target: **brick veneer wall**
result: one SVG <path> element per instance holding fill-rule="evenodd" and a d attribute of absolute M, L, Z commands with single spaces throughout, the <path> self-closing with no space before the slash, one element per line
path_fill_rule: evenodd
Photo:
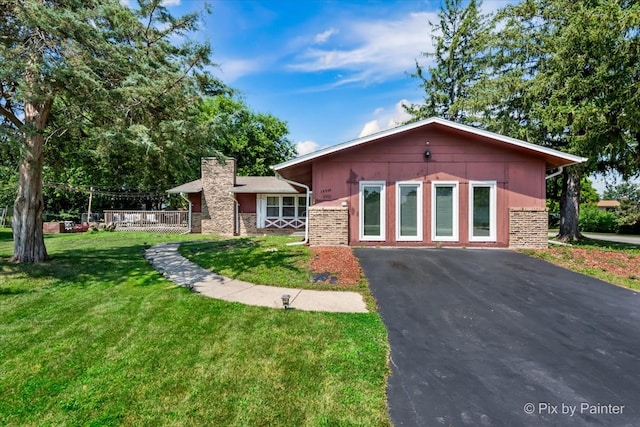
<path fill-rule="evenodd" d="M 548 244 L 548 212 L 546 208 L 510 208 L 509 248 L 516 248 L 539 249 L 547 248 Z"/>
<path fill-rule="evenodd" d="M 191 233 L 201 233 L 202 231 L 201 223 L 202 219 L 202 214 L 197 212 L 192 212 L 191 223 Z"/>
<path fill-rule="evenodd" d="M 201 227 L 202 233 L 211 233 L 225 235 L 233 235 L 235 227 L 235 203 L 232 196 L 228 192 L 235 184 L 236 167 L 234 159 L 228 159 L 223 164 L 216 158 L 202 158 L 201 164 L 202 184 L 202 212 Z"/>
<path fill-rule="evenodd" d="M 258 233 L 257 224 L 257 217 L 256 213 L 240 213 L 239 235 L 243 235 L 254 234 Z"/>
<path fill-rule="evenodd" d="M 349 224 L 349 213 L 347 207 L 315 207 L 311 206 L 308 212 L 309 244 L 313 246 L 330 245 L 348 245 L 349 241 L 348 222 Z"/>

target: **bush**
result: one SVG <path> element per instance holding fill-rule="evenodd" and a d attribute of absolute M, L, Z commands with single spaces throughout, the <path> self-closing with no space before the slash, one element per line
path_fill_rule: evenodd
<path fill-rule="evenodd" d="M 579 223 L 580 231 L 591 232 L 598 232 L 613 233 L 618 231 L 618 217 L 613 212 L 603 211 L 593 206 L 584 206 L 580 208 Z"/>
<path fill-rule="evenodd" d="M 636 202 L 626 199 L 621 200 L 621 204 L 617 212 L 617 220 L 619 228 L 619 232 L 623 234 L 640 234 L 640 205 Z"/>

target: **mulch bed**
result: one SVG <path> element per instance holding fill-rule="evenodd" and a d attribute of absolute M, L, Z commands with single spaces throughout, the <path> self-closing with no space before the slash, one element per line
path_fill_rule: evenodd
<path fill-rule="evenodd" d="M 310 268 L 312 273 L 313 283 L 332 284 L 343 287 L 357 286 L 361 278 L 361 270 L 359 264 L 350 247 L 312 247 Z"/>
<path fill-rule="evenodd" d="M 598 250 L 579 248 L 559 248 L 553 247 L 546 250 L 555 256 L 564 260 L 568 265 L 583 266 L 603 271 L 619 277 L 626 278 L 631 277 L 640 278 L 640 256 L 632 253 L 617 251 Z"/>

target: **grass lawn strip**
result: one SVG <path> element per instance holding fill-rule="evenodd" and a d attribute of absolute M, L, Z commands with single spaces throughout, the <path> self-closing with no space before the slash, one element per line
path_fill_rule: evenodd
<path fill-rule="evenodd" d="M 143 248 L 156 243 L 186 239 L 193 240 L 195 236 L 176 236 L 129 233 L 109 233 L 47 236 L 47 245 L 52 261 L 38 265 L 8 264 L 12 246 L 9 231 L 0 231 L 0 395 L 0 425 L 177 425 L 302 426 L 335 425 L 390 426 L 386 409 L 387 341 L 384 327 L 377 313 L 347 314 L 286 311 L 247 306 L 204 298 L 164 280 L 142 257 Z M 295 265 L 294 257 L 284 257 Z"/>

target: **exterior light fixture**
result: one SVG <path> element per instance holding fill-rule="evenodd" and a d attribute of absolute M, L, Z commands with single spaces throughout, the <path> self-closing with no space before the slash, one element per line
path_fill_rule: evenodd
<path fill-rule="evenodd" d="M 285 294 L 281 296 L 282 302 L 282 303 L 285 310 L 289 308 L 290 302 L 290 296 L 289 294 Z"/>
<path fill-rule="evenodd" d="M 429 160 L 431 156 L 431 152 L 428 150 L 427 149 L 424 153 L 424 160 L 427 161 Z"/>

